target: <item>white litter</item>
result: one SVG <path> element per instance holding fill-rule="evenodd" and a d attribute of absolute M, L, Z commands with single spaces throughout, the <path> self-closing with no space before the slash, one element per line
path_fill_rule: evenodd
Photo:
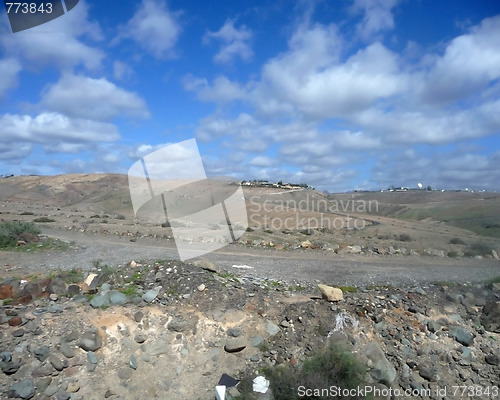
<path fill-rule="evenodd" d="M 269 387 L 270 383 L 265 377 L 261 376 L 257 376 L 253 381 L 253 391 L 255 392 L 262 393 L 266 393 Z"/>
<path fill-rule="evenodd" d="M 353 329 L 357 329 L 359 325 L 359 321 L 348 313 L 346 312 L 340 312 L 336 317 L 335 326 L 333 330 L 328 333 L 328 337 L 329 337 L 334 333 L 339 331 L 343 331 L 346 328 L 348 323 L 352 324 Z"/>
<path fill-rule="evenodd" d="M 232 265 L 233 268 L 242 269 L 253 269 L 253 267 L 246 265 Z"/>
<path fill-rule="evenodd" d="M 217 400 L 225 400 L 226 390 L 226 386 L 224 385 L 217 385 L 215 389 L 215 396 Z"/>

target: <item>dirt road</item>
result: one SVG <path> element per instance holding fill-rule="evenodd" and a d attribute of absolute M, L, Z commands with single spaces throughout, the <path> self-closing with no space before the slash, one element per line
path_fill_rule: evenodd
<path fill-rule="evenodd" d="M 419 284 L 439 281 L 476 282 L 488 279 L 500 275 L 500 262 L 495 260 L 461 259 L 442 258 L 438 257 L 342 255 L 319 250 L 276 251 L 271 249 L 253 248 L 237 244 L 233 244 L 204 257 L 223 269 L 237 273 L 293 282 L 323 282 L 340 285 L 356 285 L 412 283 Z M 41 251 L 32 253 L 0 251 L 0 264 L 3 268 L 2 274 L 16 275 L 31 274 L 58 269 L 80 268 L 87 270 L 93 268 L 96 260 L 111 266 L 127 263 L 131 261 L 167 259 L 174 259 L 178 258 L 173 241 L 147 238 L 140 238 L 132 243 L 128 237 L 91 235 L 73 231 L 43 229 L 45 235 L 74 243 L 74 247 L 66 251 Z M 247 266 L 252 268 L 237 268 L 233 266 Z"/>

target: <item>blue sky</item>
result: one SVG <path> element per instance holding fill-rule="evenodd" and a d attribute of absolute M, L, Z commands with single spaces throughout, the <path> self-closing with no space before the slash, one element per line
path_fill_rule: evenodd
<path fill-rule="evenodd" d="M 304 182 L 323 190 L 383 189 L 390 185 L 415 187 L 418 182 L 436 187 L 500 190 L 500 3 L 496 0 L 470 1 L 382 0 L 208 2 L 144 0 L 112 2 L 81 0 L 75 8 L 58 19 L 35 28 L 13 34 L 4 11 L 0 17 L 0 174 L 45 174 L 114 172 L 125 173 L 138 158 L 166 145 L 195 137 L 208 175 L 230 175 L 242 179 L 262 179 Z"/>

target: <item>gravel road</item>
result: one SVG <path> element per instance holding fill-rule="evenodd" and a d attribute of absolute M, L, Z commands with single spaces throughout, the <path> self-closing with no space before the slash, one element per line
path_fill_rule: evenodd
<path fill-rule="evenodd" d="M 495 260 L 457 259 L 433 257 L 397 256 L 338 255 L 330 252 L 315 250 L 281 251 L 250 247 L 234 244 L 204 256 L 220 268 L 237 273 L 281 280 L 289 282 L 321 282 L 340 285 L 399 284 L 421 284 L 439 281 L 476 282 L 500 275 L 500 262 Z M 74 243 L 75 247 L 67 251 L 42 251 L 34 253 L 0 251 L 0 264 L 9 275 L 33 273 L 63 269 L 81 268 L 85 270 L 92 269 L 95 259 L 111 266 L 127 263 L 131 261 L 166 259 L 174 259 L 178 258 L 174 243 L 160 239 L 140 238 L 134 243 L 128 237 L 93 235 L 78 232 L 52 229 L 44 229 L 43 233 L 49 236 Z M 252 267 L 250 268 L 237 268 L 233 265 Z"/>

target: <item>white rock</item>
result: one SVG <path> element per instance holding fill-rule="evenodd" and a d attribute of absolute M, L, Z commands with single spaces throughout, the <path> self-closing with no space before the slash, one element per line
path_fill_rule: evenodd
<path fill-rule="evenodd" d="M 205 290 L 206 288 L 205 284 L 201 284 L 197 287 L 198 291 L 199 291 L 201 292 Z"/>
<path fill-rule="evenodd" d="M 339 301 L 343 300 L 343 293 L 341 289 L 322 284 L 318 284 L 318 287 L 321 292 L 323 297 L 328 301 Z"/>
<path fill-rule="evenodd" d="M 269 387 L 270 382 L 264 377 L 262 376 L 257 376 L 253 381 L 253 391 L 255 392 L 262 393 L 266 393 Z"/>

